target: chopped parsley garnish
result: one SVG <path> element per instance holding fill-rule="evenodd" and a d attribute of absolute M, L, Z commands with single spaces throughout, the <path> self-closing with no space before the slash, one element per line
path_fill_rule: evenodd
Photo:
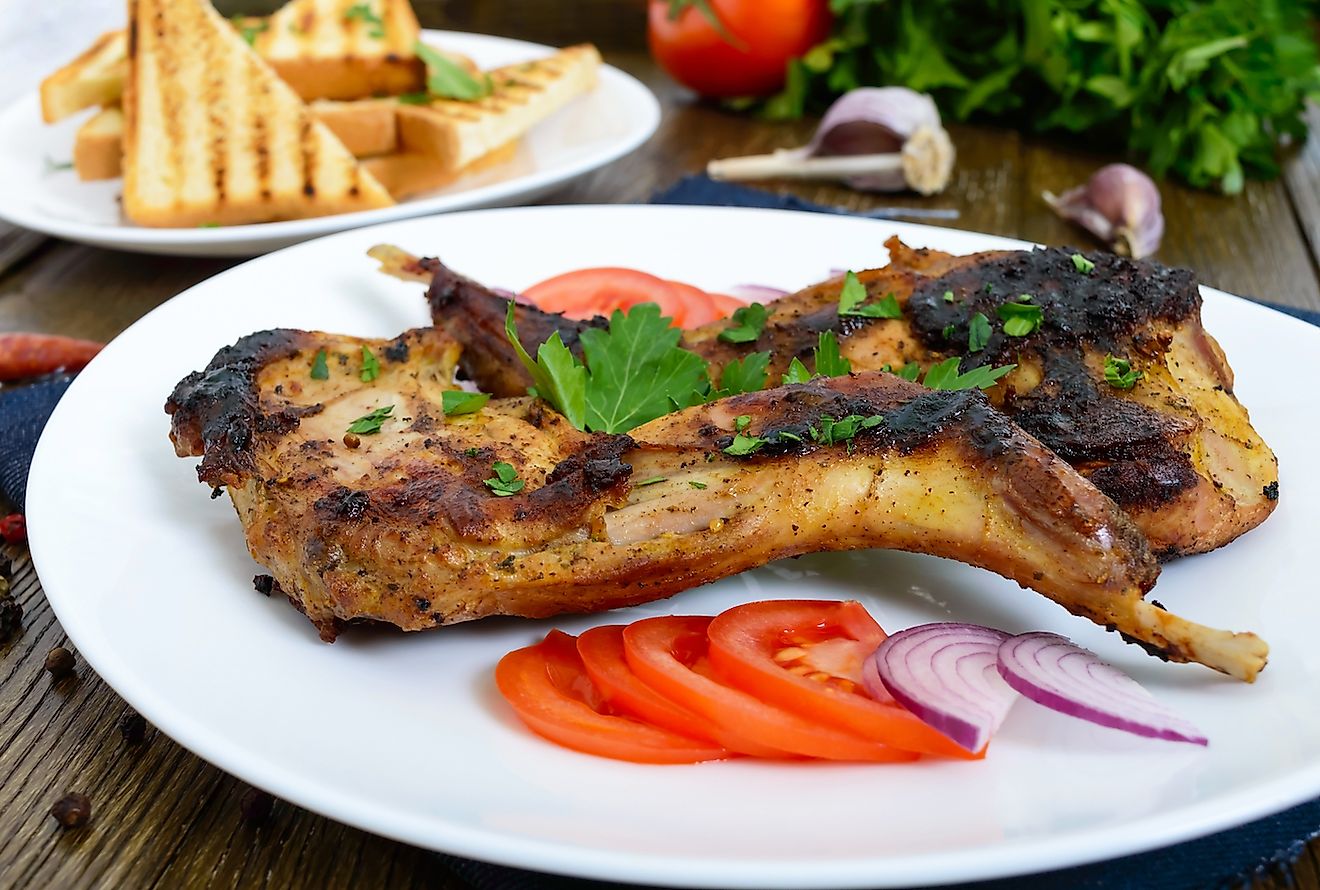
<path fill-rule="evenodd" d="M 956 324 L 950 323 L 943 328 L 942 334 L 945 339 L 951 339 L 956 330 Z"/>
<path fill-rule="evenodd" d="M 750 354 L 739 360 L 732 361 L 725 365 L 721 373 L 719 389 L 712 392 L 712 398 L 721 398 L 731 395 L 760 391 L 765 387 L 770 356 L 769 350 Z"/>
<path fill-rule="evenodd" d="M 239 31 L 241 36 L 249 46 L 254 46 L 256 38 L 270 28 L 269 20 L 257 19 L 241 15 L 236 15 L 230 20 Z"/>
<path fill-rule="evenodd" d="M 415 92 L 400 95 L 396 97 L 399 103 L 409 105 L 425 105 L 430 103 L 432 96 L 426 92 Z"/>
<path fill-rule="evenodd" d="M 993 386 L 996 381 L 1016 368 L 1015 364 L 992 368 L 985 366 L 974 368 L 964 373 L 960 373 L 960 358 L 955 356 L 945 360 L 929 368 L 922 382 L 928 388 L 936 390 L 962 390 L 976 388 L 985 389 Z"/>
<path fill-rule="evenodd" d="M 740 415 L 735 420 L 735 436 L 730 445 L 723 449 L 724 453 L 734 456 L 745 456 L 753 453 L 760 449 L 767 441 L 759 436 L 748 436 L 745 432 L 749 425 L 751 419 L 749 415 Z"/>
<path fill-rule="evenodd" d="M 749 305 L 735 310 L 732 316 L 732 324 L 717 335 L 719 340 L 730 343 L 747 343 L 757 341 L 772 310 L 759 302 L 755 302 Z"/>
<path fill-rule="evenodd" d="M 912 382 L 917 381 L 921 373 L 921 369 L 920 365 L 914 362 L 908 362 L 899 369 L 895 370 L 890 364 L 886 363 L 879 369 L 883 372 L 894 374 L 902 379 Z"/>
<path fill-rule="evenodd" d="M 643 487 L 653 485 L 665 481 L 667 477 L 661 476 L 655 476 L 635 483 L 634 487 Z"/>
<path fill-rule="evenodd" d="M 711 387 L 704 359 L 677 346 L 681 332 L 668 324 L 655 304 L 639 304 L 626 313 L 617 310 L 612 314 L 608 330 L 592 328 L 582 332 L 581 339 L 585 364 L 570 353 L 557 332 L 539 346 L 534 361 L 518 341 L 513 305 L 511 301 L 506 316 L 506 335 L 533 379 L 533 393 L 550 403 L 578 429 L 620 434 L 672 411 L 703 403 Z"/>
<path fill-rule="evenodd" d="M 482 481 L 494 494 L 503 497 L 514 495 L 523 490 L 525 486 L 525 481 L 518 478 L 517 470 L 509 463 L 502 461 L 497 461 L 492 464 L 492 470 L 496 476 Z"/>
<path fill-rule="evenodd" d="M 880 425 L 884 419 L 880 414 L 867 416 L 854 414 L 835 420 L 828 416 L 821 417 L 819 431 L 814 425 L 809 428 L 809 432 L 815 441 L 823 445 L 832 445 L 847 442 L 851 446 L 851 441 L 859 432 Z"/>
<path fill-rule="evenodd" d="M 478 447 L 469 447 L 463 451 L 465 456 L 472 457 L 476 457 L 480 455 L 481 451 Z"/>
<path fill-rule="evenodd" d="M 360 20 L 369 27 L 368 36 L 374 39 L 381 39 L 385 38 L 384 22 L 372 8 L 370 3 L 362 2 L 350 6 L 346 11 L 344 17 L 346 21 Z"/>
<path fill-rule="evenodd" d="M 827 377 L 847 376 L 851 371 L 851 365 L 849 360 L 841 356 L 837 338 L 833 332 L 827 330 L 820 333 L 815 353 L 815 370 L 817 375 Z"/>
<path fill-rule="evenodd" d="M 46 173 L 49 173 L 73 169 L 75 164 L 71 161 L 63 162 L 56 161 L 48 155 L 44 157 L 44 164 Z"/>
<path fill-rule="evenodd" d="M 987 344 L 991 335 L 991 329 L 988 319 L 983 313 L 977 312 L 971 318 L 969 322 L 968 339 L 968 349 L 972 352 L 978 352 L 983 350 Z"/>
<path fill-rule="evenodd" d="M 427 73 L 426 87 L 429 94 L 438 97 L 463 101 L 475 101 L 483 98 L 491 93 L 493 85 L 489 78 L 479 81 L 470 74 L 462 67 L 438 51 L 418 41 L 414 47 L 414 52 L 424 63 Z"/>
<path fill-rule="evenodd" d="M 389 405 L 375 410 L 353 421 L 347 428 L 347 432 L 362 435 L 379 434 L 385 420 L 392 414 L 395 405 Z"/>
<path fill-rule="evenodd" d="M 946 290 L 943 294 L 943 301 L 946 303 L 951 303 L 955 302 L 955 297 L 954 293 L 950 290 Z"/>
<path fill-rule="evenodd" d="M 694 480 L 689 480 L 689 484 L 692 488 L 700 490 L 704 490 L 708 487 L 706 483 L 701 482 Z"/>
<path fill-rule="evenodd" d="M 368 347 L 362 346 L 362 362 L 359 377 L 362 382 L 371 382 L 377 379 L 380 373 L 380 366 L 378 361 L 374 354 Z"/>
<path fill-rule="evenodd" d="M 485 393 L 470 392 L 462 390 L 450 390 L 442 393 L 442 409 L 445 416 L 450 416 L 474 413 L 480 410 L 490 400 L 490 395 Z"/>
<path fill-rule="evenodd" d="M 1021 294 L 1016 300 L 1000 305 L 997 309 L 997 314 L 1002 321 L 1005 334 L 1014 337 L 1024 337 L 1040 329 L 1043 319 L 1043 308 L 1030 302 L 1035 298 L 1029 294 Z"/>
<path fill-rule="evenodd" d="M 1095 263 L 1091 261 L 1078 252 L 1071 255 L 1071 259 L 1077 271 L 1082 274 L 1088 275 L 1095 269 Z"/>
<path fill-rule="evenodd" d="M 792 360 L 786 373 L 782 375 L 781 380 L 783 385 L 802 383 L 808 382 L 812 378 L 812 374 L 801 361 L 796 356 Z"/>
<path fill-rule="evenodd" d="M 1107 383 L 1116 388 L 1124 390 L 1131 390 L 1144 375 L 1142 371 L 1134 369 L 1130 360 L 1107 355 L 1105 361 L 1104 376 Z"/>
<path fill-rule="evenodd" d="M 897 318 L 901 316 L 901 309 L 894 294 L 888 293 L 874 303 L 866 304 L 867 292 L 854 272 L 848 271 L 839 296 L 838 311 L 839 316 L 855 316 L 871 318 Z"/>
<path fill-rule="evenodd" d="M 309 376 L 313 379 L 322 380 L 328 379 L 329 373 L 327 363 L 327 354 L 325 349 L 320 349 L 316 354 L 312 363 Z"/>

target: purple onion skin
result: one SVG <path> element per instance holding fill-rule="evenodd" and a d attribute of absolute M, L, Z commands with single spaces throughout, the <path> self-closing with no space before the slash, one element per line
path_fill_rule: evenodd
<path fill-rule="evenodd" d="M 725 293 L 729 295 L 748 302 L 755 302 L 768 303 L 787 295 L 788 291 L 766 285 L 752 284 L 741 284 L 727 289 Z"/>
<path fill-rule="evenodd" d="M 949 645 L 984 645 L 985 670 L 993 669 L 998 648 L 1009 637 L 1008 633 L 977 625 L 947 622 L 919 626 L 896 633 L 883 642 L 873 657 L 876 669 L 874 675 L 882 682 L 882 689 L 872 689 L 873 673 L 863 669 L 863 682 L 875 698 L 883 691 L 923 722 L 945 735 L 962 747 L 974 753 L 983 748 L 1007 711 L 1006 705 L 1000 715 L 986 714 L 990 719 L 983 723 L 973 722 L 927 701 L 905 686 L 899 672 L 904 670 L 914 677 L 933 670 L 930 663 L 914 664 L 905 659 L 895 665 L 896 651 L 917 637 L 917 643 L 934 638 L 948 638 Z M 936 650 L 936 655 L 948 646 Z"/>
<path fill-rule="evenodd" d="M 1028 699 L 1058 712 L 1106 727 L 1146 737 L 1207 746 L 1209 740 L 1192 726 L 1161 705 L 1136 681 L 1104 662 L 1088 650 L 1079 647 L 1060 635 L 1044 632 L 1017 635 L 1001 644 L 998 654 L 999 672 L 1008 685 Z M 1084 700 L 1087 689 L 1078 688 L 1076 695 L 1046 687 L 1036 671 L 1051 663 L 1057 676 L 1066 676 L 1060 665 L 1063 658 L 1086 658 L 1087 674 L 1108 691 L 1109 697 L 1120 696 L 1128 698 L 1135 710 L 1144 705 L 1148 714 L 1162 719 L 1144 721 L 1099 708 Z M 1052 662 L 1041 662 L 1038 657 L 1057 652 Z"/>
<path fill-rule="evenodd" d="M 900 150 L 904 142 L 921 126 L 940 127 L 939 111 L 929 96 L 904 87 L 865 87 L 852 90 L 837 99 L 825 113 L 806 152 L 811 156 L 891 153 Z"/>

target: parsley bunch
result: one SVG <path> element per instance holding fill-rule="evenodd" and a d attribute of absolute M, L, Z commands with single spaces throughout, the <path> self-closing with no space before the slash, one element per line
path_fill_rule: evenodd
<path fill-rule="evenodd" d="M 1159 176 L 1171 171 L 1193 185 L 1237 193 L 1246 175 L 1274 177 L 1279 171 L 1274 148 L 1283 137 L 1305 138 L 1304 103 L 1320 94 L 1320 69 L 1307 0 L 1005 0 L 989 4 L 972 0 L 830 0 L 836 18 L 832 36 L 790 64 L 786 89 L 763 106 L 766 116 L 791 119 L 822 108 L 832 98 L 858 86 L 899 84 L 933 94 L 945 112 L 961 120 L 974 117 L 1006 120 L 1035 130 L 1080 133 L 1127 150 Z"/>

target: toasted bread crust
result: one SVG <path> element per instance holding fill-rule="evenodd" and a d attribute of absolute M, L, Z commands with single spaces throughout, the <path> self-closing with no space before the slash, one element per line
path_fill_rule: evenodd
<path fill-rule="evenodd" d="M 75 170 L 81 181 L 92 181 L 118 178 L 122 172 L 122 156 L 123 114 L 121 108 L 115 105 L 103 109 L 86 121 L 78 130 L 75 137 L 73 160 Z"/>
<path fill-rule="evenodd" d="M 134 223 L 150 226 L 230 225 L 342 213 L 392 205 L 388 192 L 352 156 L 206 0 L 130 0 L 129 75 L 125 96 L 125 213 Z"/>
<path fill-rule="evenodd" d="M 517 151 L 517 142 L 511 142 L 478 159 L 464 168 L 454 171 L 440 169 L 433 156 L 410 153 L 401 153 L 369 158 L 362 162 L 364 167 L 379 180 L 396 200 L 401 200 L 446 186 L 464 176 L 484 171 L 513 159 Z"/>
<path fill-rule="evenodd" d="M 86 51 L 42 81 L 40 92 L 43 121 L 53 123 L 86 108 L 113 103 L 119 99 L 126 74 L 125 58 L 127 43 L 125 32 L 120 30 L 103 33 Z"/>

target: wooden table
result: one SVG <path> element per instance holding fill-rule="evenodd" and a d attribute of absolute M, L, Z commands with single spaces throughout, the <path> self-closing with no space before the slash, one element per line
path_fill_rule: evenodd
<path fill-rule="evenodd" d="M 85 665 L 74 678 L 53 683 L 41 666 L 48 649 L 68 642 L 47 605 L 21 548 L 5 548 L 16 560 L 16 593 L 26 612 L 23 636 L 0 648 L 0 887 L 155 886 L 424 887 L 467 889 L 434 855 L 364 833 L 280 802 L 264 825 L 248 824 L 239 810 L 247 786 L 192 755 L 153 729 L 141 745 L 125 744 L 115 724 L 131 710 Z M 777 125 L 741 118 L 693 101 L 664 77 L 645 55 L 640 5 L 616 0 L 580 0 L 576 17 L 553 12 L 557 4 L 452 2 L 415 3 L 426 24 L 519 36 L 558 44 L 591 38 L 603 46 L 608 60 L 641 78 L 659 95 L 666 111 L 659 132 L 644 148 L 553 197 L 558 202 L 637 202 L 714 158 L 801 144 L 812 124 Z M 1314 139 L 1290 160 L 1284 180 L 1251 184 L 1240 198 L 1222 198 L 1168 183 L 1161 184 L 1168 230 L 1159 259 L 1198 270 L 1205 282 L 1241 294 L 1320 310 L 1320 139 Z M 34 330 L 107 340 L 158 304 L 232 264 L 233 260 L 165 258 L 123 254 L 51 240 L 0 277 L 0 331 Z M 1088 243 L 1084 235 L 1057 220 L 1039 199 L 1042 189 L 1065 189 L 1113 158 L 987 126 L 952 127 L 960 156 L 955 178 L 947 193 L 931 200 L 864 196 L 833 186 L 798 185 L 790 190 L 812 200 L 854 208 L 899 204 L 958 208 L 961 216 L 947 225 L 1050 243 Z M 47 814 L 51 804 L 71 789 L 89 794 L 95 819 L 82 830 L 61 832 Z M 1320 890 L 1320 843 L 1315 843 L 1292 870 L 1259 879 L 1253 886 Z"/>

